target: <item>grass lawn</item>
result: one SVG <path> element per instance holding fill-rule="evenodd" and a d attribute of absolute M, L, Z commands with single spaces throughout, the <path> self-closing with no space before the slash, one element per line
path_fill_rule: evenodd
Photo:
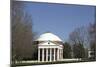
<path fill-rule="evenodd" d="M 62 61 L 50 62 L 41 62 L 31 63 L 33 62 L 29 63 L 17 63 L 11 67 L 21 66 L 25 66 L 38 65 L 44 65 L 51 64 L 55 64 L 68 63 L 74 63 L 87 62 L 94 62 L 92 61 L 86 60 L 83 60 L 79 61 Z"/>

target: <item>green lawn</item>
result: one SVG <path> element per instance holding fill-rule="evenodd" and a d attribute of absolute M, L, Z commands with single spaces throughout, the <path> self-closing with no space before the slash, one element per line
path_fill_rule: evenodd
<path fill-rule="evenodd" d="M 47 64 L 61 64 L 61 63 L 80 63 L 80 62 L 91 62 L 91 61 L 88 60 L 81 60 L 81 61 L 56 61 L 56 62 L 16 63 L 15 65 L 12 65 L 12 67 L 16 67 L 16 66 L 47 65 Z M 92 61 L 92 62 L 94 62 Z"/>

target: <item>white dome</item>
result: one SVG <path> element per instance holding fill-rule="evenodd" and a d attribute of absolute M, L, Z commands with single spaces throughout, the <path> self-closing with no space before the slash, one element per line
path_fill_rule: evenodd
<path fill-rule="evenodd" d="M 41 35 L 40 36 L 37 40 L 38 41 L 49 41 L 47 40 L 54 41 L 62 41 L 59 37 L 51 33 L 45 33 Z"/>

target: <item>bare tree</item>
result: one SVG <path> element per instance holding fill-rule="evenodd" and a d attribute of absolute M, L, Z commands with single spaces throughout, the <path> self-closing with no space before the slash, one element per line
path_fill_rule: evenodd
<path fill-rule="evenodd" d="M 69 43 L 73 45 L 72 46 L 73 50 L 72 48 L 73 52 L 75 58 L 85 58 L 85 53 L 86 55 L 85 51 L 85 47 L 87 47 L 88 43 L 87 39 L 88 40 L 87 38 L 88 34 L 86 28 L 84 27 L 79 27 L 81 28 L 77 28 L 72 32 L 71 33 L 69 36 Z"/>
<path fill-rule="evenodd" d="M 63 56 L 65 58 L 72 58 L 71 54 L 72 52 L 71 45 L 68 43 L 66 42 L 62 45 L 64 46 L 63 53 L 64 53 Z"/>
<path fill-rule="evenodd" d="M 89 36 L 90 38 L 89 39 L 90 40 L 90 47 L 92 50 L 96 50 L 96 23 L 94 23 L 89 25 L 89 29 L 88 30 L 89 31 Z M 94 47 L 93 46 L 94 46 Z M 92 47 L 93 47 L 93 48 Z"/>
<path fill-rule="evenodd" d="M 83 44 L 76 44 L 74 45 L 73 46 L 73 50 L 74 58 L 85 58 L 85 49 Z"/>
<path fill-rule="evenodd" d="M 95 60 L 96 58 L 96 23 L 91 24 L 89 26 L 89 31 L 88 29 L 89 33 L 89 39 L 90 49 L 93 53 L 92 52 L 93 57 L 90 59 Z"/>
<path fill-rule="evenodd" d="M 86 27 L 79 27 L 81 28 L 77 28 L 72 32 L 71 32 L 69 36 L 69 40 L 72 45 L 74 44 L 78 44 L 79 43 L 84 44 L 84 46 L 87 46 L 87 44 L 86 44 L 88 40 L 88 36 L 87 29 Z"/>
<path fill-rule="evenodd" d="M 33 41 L 33 35 L 34 33 L 32 31 L 32 19 L 30 15 L 24 11 L 24 6 L 23 2 L 16 1 L 12 1 L 12 3 L 11 7 L 12 5 L 11 10 L 11 22 L 12 36 L 12 60 L 16 59 L 17 60 L 21 60 L 27 58 L 31 58 L 32 57 L 33 49 L 32 43 Z"/>

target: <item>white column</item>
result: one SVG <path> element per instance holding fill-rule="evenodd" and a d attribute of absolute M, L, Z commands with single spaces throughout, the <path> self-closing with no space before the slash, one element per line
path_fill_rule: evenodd
<path fill-rule="evenodd" d="M 63 48 L 62 50 L 62 60 L 63 58 Z"/>
<path fill-rule="evenodd" d="M 59 51 L 61 51 L 60 55 L 61 53 L 60 57 L 61 55 L 60 59 L 62 59 L 62 49 Z"/>
<path fill-rule="evenodd" d="M 59 58 L 60 60 L 61 58 L 61 49 L 59 49 L 59 55 L 60 53 Z"/>
<path fill-rule="evenodd" d="M 60 59 L 62 59 L 62 49 L 60 49 L 61 53 L 60 52 L 61 56 Z"/>
<path fill-rule="evenodd" d="M 62 52 L 62 48 L 61 51 L 61 60 L 62 58 L 62 54 L 63 56 Z"/>
<path fill-rule="evenodd" d="M 54 62 L 55 60 L 55 47 L 54 49 Z"/>
<path fill-rule="evenodd" d="M 57 60 L 59 60 L 59 49 L 57 49 Z"/>
<path fill-rule="evenodd" d="M 48 47 L 46 50 L 46 61 L 48 61 Z"/>
<path fill-rule="evenodd" d="M 50 62 L 52 59 L 52 49 L 50 47 Z"/>
<path fill-rule="evenodd" d="M 44 61 L 44 48 L 42 48 L 42 61 Z"/>
<path fill-rule="evenodd" d="M 38 48 L 38 61 L 40 61 L 40 48 Z"/>

